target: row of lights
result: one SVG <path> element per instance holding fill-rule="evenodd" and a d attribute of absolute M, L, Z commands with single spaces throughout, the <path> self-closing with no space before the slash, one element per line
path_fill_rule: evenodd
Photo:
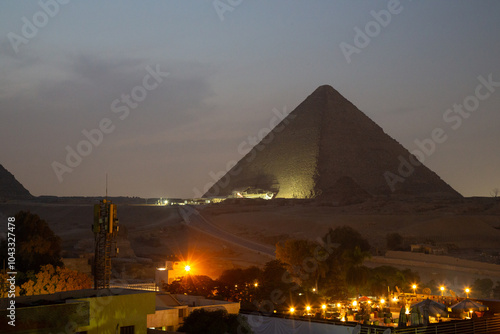
<path fill-rule="evenodd" d="M 468 287 L 467 286 L 464 290 L 465 294 L 466 292 L 466 297 L 469 298 L 470 288 Z M 444 296 L 444 292 L 446 288 L 445 286 L 440 286 L 439 288 L 441 292 L 441 296 Z M 413 292 L 414 294 L 416 293 L 417 285 L 415 284 L 412 285 Z"/>
<path fill-rule="evenodd" d="M 465 292 L 467 296 L 467 298 L 469 297 L 470 289 L 471 288 L 465 288 Z M 440 286 L 440 290 L 443 297 L 443 295 L 445 290 L 445 286 Z M 417 287 L 416 283 L 411 286 L 415 294 Z M 378 302 L 382 305 L 384 305 L 386 301 L 383 298 Z M 352 302 L 352 306 L 355 307 L 359 304 L 356 300 Z M 289 310 L 292 315 L 295 311 L 295 308 L 291 307 Z M 311 310 L 311 306 L 307 305 L 306 308 L 307 313 Z M 322 304 L 321 308 L 325 311 L 327 307 L 325 304 Z M 341 303 L 337 303 L 336 305 L 338 309 L 339 308 L 341 307 Z M 393 299 L 394 303 L 398 300 L 395 296 Z M 369 304 L 371 304 L 371 301 L 368 301 Z M 257 287 L 257 282 L 256 285 Z"/>
<path fill-rule="evenodd" d="M 321 308 L 324 311 L 326 311 L 327 307 L 327 305 L 322 303 Z M 290 307 L 289 312 L 293 314 L 296 310 L 294 307 Z M 311 306 L 309 305 L 307 305 L 305 309 L 306 309 L 307 312 L 310 312 L 311 310 Z M 339 302 L 338 304 L 337 302 L 336 307 L 340 309 L 342 305 Z M 355 306 L 357 305 L 357 302 L 355 300 L 352 305 Z M 382 298 L 381 302 L 385 302 Z"/>

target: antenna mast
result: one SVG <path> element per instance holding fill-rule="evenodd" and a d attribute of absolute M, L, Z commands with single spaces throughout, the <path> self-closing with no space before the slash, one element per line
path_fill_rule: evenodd
<path fill-rule="evenodd" d="M 116 246 L 116 238 L 119 230 L 116 205 L 107 199 L 107 173 L 106 176 L 106 198 L 94 205 L 94 222 L 92 227 L 95 237 L 95 244 L 94 263 L 93 267 L 94 271 L 94 289 L 109 288 L 111 273 L 111 257 L 115 257 L 118 253 L 118 249 Z"/>

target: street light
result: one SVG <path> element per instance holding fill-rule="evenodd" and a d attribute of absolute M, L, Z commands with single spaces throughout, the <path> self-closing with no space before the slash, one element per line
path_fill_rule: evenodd
<path fill-rule="evenodd" d="M 184 268 L 184 269 L 188 274 L 191 269 L 190 265 L 186 265 Z"/>
<path fill-rule="evenodd" d="M 444 295 L 445 287 L 444 286 L 440 286 L 441 294 L 442 298 Z"/>
<path fill-rule="evenodd" d="M 294 307 L 290 307 L 289 312 L 290 310 L 291 315 L 292 314 L 295 312 L 295 308 Z"/>
<path fill-rule="evenodd" d="M 465 288 L 466 296 L 468 299 L 469 297 L 470 289 L 469 288 Z"/>
<path fill-rule="evenodd" d="M 412 285 L 413 293 L 416 294 L 417 285 L 415 284 Z"/>
<path fill-rule="evenodd" d="M 383 306 L 385 303 L 385 299 L 381 299 L 380 302 L 381 305 Z"/>

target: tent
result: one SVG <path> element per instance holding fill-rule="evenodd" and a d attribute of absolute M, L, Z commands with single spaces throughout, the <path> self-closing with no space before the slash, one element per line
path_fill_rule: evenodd
<path fill-rule="evenodd" d="M 488 307 L 486 306 L 473 301 L 467 298 L 455 304 L 448 308 L 448 311 L 451 312 L 456 313 L 460 313 L 472 311 L 484 311 L 488 310 Z"/>
<path fill-rule="evenodd" d="M 358 301 L 360 302 L 364 302 L 371 301 L 371 300 L 370 298 L 366 296 L 363 296 L 359 298 Z"/>
<path fill-rule="evenodd" d="M 411 326 L 415 326 L 423 324 L 422 323 L 422 321 L 421 312 L 420 312 L 418 307 L 412 307 L 410 314 L 410 318 Z"/>
<path fill-rule="evenodd" d="M 421 311 L 419 312 L 424 315 L 424 324 L 427 324 L 429 321 L 429 316 L 438 317 L 446 317 L 448 314 L 446 306 L 443 304 L 432 300 L 428 298 L 427 299 L 420 302 L 412 305 L 412 307 L 417 308 Z"/>

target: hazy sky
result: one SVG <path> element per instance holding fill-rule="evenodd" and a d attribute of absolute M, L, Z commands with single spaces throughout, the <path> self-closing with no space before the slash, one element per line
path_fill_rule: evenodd
<path fill-rule="evenodd" d="M 418 148 L 414 141 L 429 138 L 437 127 L 447 135 L 425 158 L 425 164 L 464 196 L 488 196 L 493 188 L 500 187 L 500 37 L 500 1 L 360 1 L 304 0 L 110 1 L 42 0 L 38 1 L 0 1 L 0 162 L 34 195 L 104 195 L 105 174 L 109 174 L 109 194 L 113 196 L 172 197 L 191 197 L 214 182 L 212 175 L 221 175 L 229 161 L 240 159 L 239 145 L 268 125 L 274 115 L 273 109 L 290 112 L 318 86 L 329 83 L 410 151 Z M 86 156 L 66 158 L 69 150 Z M 85 130 L 94 142 L 86 141 Z M 452 108 L 464 104 L 462 111 Z"/>

